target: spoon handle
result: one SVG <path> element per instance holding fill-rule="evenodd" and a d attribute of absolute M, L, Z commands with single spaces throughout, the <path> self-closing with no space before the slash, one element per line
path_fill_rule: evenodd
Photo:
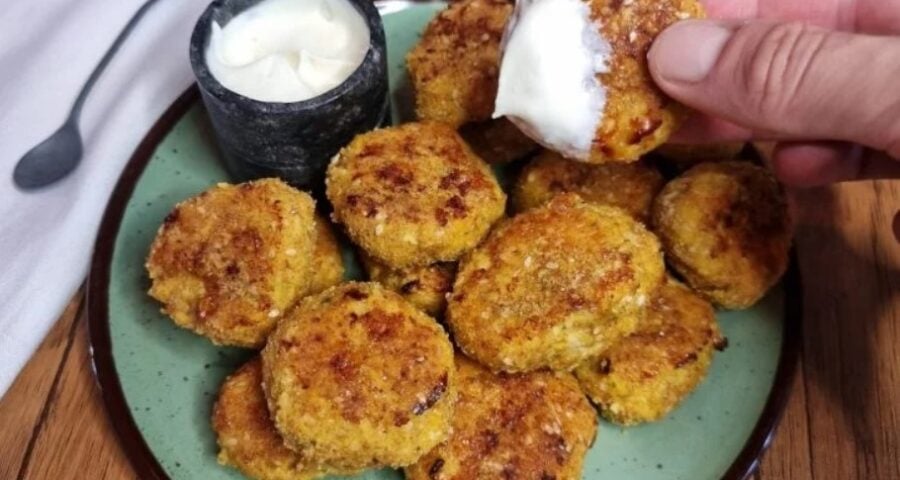
<path fill-rule="evenodd" d="M 79 93 L 74 103 L 70 112 L 68 121 L 72 122 L 76 122 L 80 114 L 85 101 L 93 87 L 119 48 L 143 16 L 153 5 L 158 0 L 147 0 L 135 13 L 116 38 L 114 42 L 109 48 L 91 74 Z"/>

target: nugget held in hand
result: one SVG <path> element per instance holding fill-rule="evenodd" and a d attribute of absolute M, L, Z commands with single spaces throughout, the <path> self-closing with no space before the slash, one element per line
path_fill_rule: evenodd
<path fill-rule="evenodd" d="M 463 356 L 457 356 L 457 377 L 459 396 L 457 411 L 453 418 L 451 437 L 405 470 L 407 480 L 462 480 L 498 478 L 580 480 L 585 454 L 594 441 L 597 429 L 596 414 L 571 374 L 541 371 L 525 374 L 495 374 Z"/>
<path fill-rule="evenodd" d="M 751 307 L 781 278 L 787 267 L 792 237 L 792 230 L 784 191 L 768 170 L 747 162 L 721 162 L 698 165 L 667 184 L 654 202 L 652 217 L 653 228 L 662 242 L 668 261 L 693 289 L 720 306 L 732 309 Z"/>
<path fill-rule="evenodd" d="M 506 197 L 489 167 L 472 152 L 455 131 L 445 125 L 434 123 L 411 123 L 361 134 L 341 151 L 328 168 L 326 194 L 334 207 L 333 218 L 344 225 L 350 238 L 372 256 L 394 268 L 421 266 L 437 262 L 453 261 L 480 242 L 494 223 L 504 214 Z"/>
<path fill-rule="evenodd" d="M 473 358 L 497 371 L 530 371 L 547 367 L 557 370 L 570 370 L 633 331 L 640 316 L 664 277 L 664 267 L 658 239 L 621 209 L 586 203 L 574 194 L 562 194 L 545 206 L 519 215 L 502 224 L 477 248 L 461 261 L 457 278 L 448 303 L 447 319 L 458 345 Z"/>
<path fill-rule="evenodd" d="M 452 345 L 446 333 L 437 322 L 379 284 L 350 282 L 305 299 L 280 322 L 262 351 L 264 388 L 273 421 L 290 448 L 304 452 L 308 460 L 328 468 L 349 471 L 388 466 L 399 467 L 410 464 L 447 438 L 456 395 Z"/>
<path fill-rule="evenodd" d="M 620 207 L 642 222 L 647 220 L 653 200 L 665 183 L 661 174 L 654 168 L 644 163 L 591 165 L 569 160 L 552 151 L 544 151 L 528 164 L 520 174 L 512 192 L 512 203 L 516 210 L 520 212 L 543 205 L 559 193 L 570 192 L 576 193 L 587 202 Z"/>
<path fill-rule="evenodd" d="M 178 325 L 210 338 L 214 343 L 245 347 L 260 347 L 283 313 L 308 291 L 313 278 L 311 268 L 316 239 L 313 199 L 307 194 L 294 189 L 277 179 L 265 179 L 237 185 L 221 184 L 177 205 L 166 218 L 153 243 L 146 266 L 152 283 L 149 294 L 163 304 L 163 310 Z"/>
<path fill-rule="evenodd" d="M 262 387 L 261 363 L 259 357 L 254 357 L 226 379 L 221 387 L 213 410 L 212 427 L 216 434 L 219 447 L 218 460 L 220 464 L 234 467 L 251 478 L 270 480 L 310 480 L 331 473 L 308 463 L 303 454 L 287 448 L 271 420 Z"/>
<path fill-rule="evenodd" d="M 632 162 L 664 143 L 682 121 L 683 109 L 659 90 L 653 82 L 647 66 L 646 54 L 656 36 L 678 20 L 704 16 L 702 6 L 695 0 L 523 0 L 517 2 L 503 41 L 503 47 L 494 117 L 506 116 L 536 141 L 570 158 L 593 163 Z"/>
<path fill-rule="evenodd" d="M 406 61 L 416 98 L 416 112 L 419 119 L 442 122 L 455 128 L 467 123 L 489 120 L 494 107 L 498 79 L 500 41 L 508 18 L 513 8 L 512 3 L 506 0 L 463 0 L 451 3 L 429 23 L 417 45 L 408 53 Z"/>
<path fill-rule="evenodd" d="M 644 317 L 639 320 L 637 330 L 574 371 L 584 390 L 601 411 L 605 418 L 618 424 L 629 425 L 661 419 L 676 407 L 705 377 L 711 363 L 715 348 L 724 348 L 725 340 L 720 334 L 712 306 L 675 280 L 669 279 L 651 303 Z"/>

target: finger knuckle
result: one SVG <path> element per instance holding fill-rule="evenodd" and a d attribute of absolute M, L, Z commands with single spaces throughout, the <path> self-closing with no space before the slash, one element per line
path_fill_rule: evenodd
<path fill-rule="evenodd" d="M 824 34 L 811 29 L 808 25 L 801 23 L 781 23 L 767 26 L 767 31 L 763 32 L 755 48 L 748 52 L 741 74 L 744 84 L 743 89 L 748 95 L 747 102 L 755 115 L 762 115 L 767 117 L 778 116 L 791 112 L 792 102 L 801 92 L 807 80 L 807 74 L 813 68 L 825 39 Z"/>

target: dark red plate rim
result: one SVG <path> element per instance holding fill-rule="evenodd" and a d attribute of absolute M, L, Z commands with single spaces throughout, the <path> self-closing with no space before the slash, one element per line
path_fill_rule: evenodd
<path fill-rule="evenodd" d="M 127 164 L 116 185 L 103 216 L 93 254 L 87 286 L 87 307 L 92 360 L 95 376 L 108 412 L 126 454 L 140 478 L 166 480 L 168 476 L 146 443 L 130 412 L 115 368 L 109 331 L 108 292 L 111 262 L 115 244 L 123 214 L 137 182 L 157 147 L 177 122 L 199 98 L 198 87 L 192 86 L 169 107 L 144 138 Z M 770 444 L 789 396 L 796 369 L 800 348 L 802 309 L 802 288 L 795 255 L 792 255 L 791 265 L 784 279 L 786 293 L 783 344 L 773 386 L 759 420 L 742 450 L 723 478 L 729 480 L 744 480 L 757 470 L 762 454 Z"/>

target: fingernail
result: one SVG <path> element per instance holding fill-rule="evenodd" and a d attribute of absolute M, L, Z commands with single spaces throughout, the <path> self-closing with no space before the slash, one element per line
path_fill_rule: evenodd
<path fill-rule="evenodd" d="M 690 20 L 677 23 L 658 36 L 648 54 L 650 66 L 656 77 L 673 82 L 684 83 L 697 83 L 706 78 L 713 69 L 723 49 L 733 34 L 733 29 L 726 25 L 714 21 L 704 20 Z"/>

